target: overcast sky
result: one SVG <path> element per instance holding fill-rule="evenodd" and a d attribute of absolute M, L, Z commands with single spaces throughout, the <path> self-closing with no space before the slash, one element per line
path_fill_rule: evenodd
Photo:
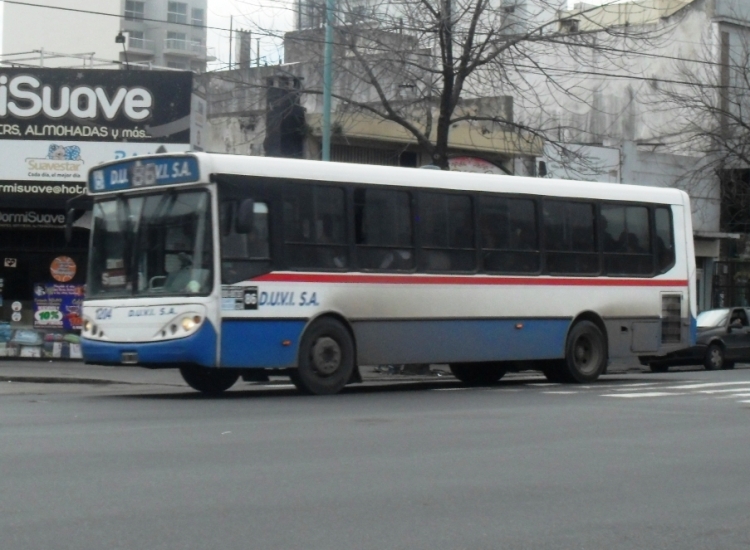
<path fill-rule="evenodd" d="M 218 62 L 225 66 L 229 59 L 229 39 L 230 17 L 233 17 L 232 25 L 233 29 L 249 29 L 253 34 L 253 47 L 252 58 L 254 63 L 257 43 L 255 39 L 260 39 L 260 52 L 262 61 L 267 60 L 269 64 L 277 62 L 281 56 L 281 41 L 278 37 L 285 31 L 292 30 L 294 21 L 293 9 L 295 4 L 295 0 L 208 0 L 208 27 L 217 27 L 224 30 L 209 29 L 207 44 L 213 51 L 218 61 L 212 65 L 216 66 Z M 232 51 L 236 50 L 233 44 Z"/>

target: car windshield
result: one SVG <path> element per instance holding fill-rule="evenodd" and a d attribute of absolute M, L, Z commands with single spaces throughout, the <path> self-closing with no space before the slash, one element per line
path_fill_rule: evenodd
<path fill-rule="evenodd" d="M 211 292 L 213 284 L 210 196 L 206 191 L 184 191 L 106 200 L 95 203 L 93 214 L 93 228 L 90 268 L 87 292 L 88 297 L 113 297 L 167 295 L 205 295 Z"/>
<path fill-rule="evenodd" d="M 730 310 L 728 309 L 720 309 L 716 310 L 711 310 L 700 313 L 697 318 L 697 326 L 705 328 L 721 326 L 725 324 Z"/>

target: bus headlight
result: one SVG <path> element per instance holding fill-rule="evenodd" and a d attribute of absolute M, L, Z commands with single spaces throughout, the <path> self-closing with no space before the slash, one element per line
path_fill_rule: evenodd
<path fill-rule="evenodd" d="M 195 316 L 183 318 L 181 324 L 183 329 L 188 332 L 192 330 L 199 325 L 202 319 L 199 315 L 195 315 Z"/>
<path fill-rule="evenodd" d="M 95 335 L 95 327 L 94 323 L 90 320 L 88 319 L 84 319 L 83 324 L 83 332 L 88 333 L 94 333 Z"/>

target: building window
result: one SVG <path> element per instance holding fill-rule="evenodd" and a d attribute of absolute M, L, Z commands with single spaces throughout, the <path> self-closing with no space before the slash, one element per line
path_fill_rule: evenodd
<path fill-rule="evenodd" d="M 142 21 L 144 18 L 144 1 L 126 0 L 125 5 L 125 10 L 124 15 L 126 20 L 131 21 Z"/>
<path fill-rule="evenodd" d="M 141 49 L 145 49 L 145 37 L 143 31 L 128 31 L 128 45 L 130 48 Z"/>
<path fill-rule="evenodd" d="M 205 14 L 204 9 L 198 8 L 193 8 L 191 11 L 191 23 L 193 26 L 202 27 L 205 25 Z"/>
<path fill-rule="evenodd" d="M 186 64 L 178 62 L 168 61 L 167 63 L 167 67 L 169 68 L 183 70 L 187 70 L 188 68 Z"/>
<path fill-rule="evenodd" d="M 168 12 L 167 16 L 168 22 L 174 23 L 187 24 L 188 20 L 188 7 L 186 3 L 178 2 L 173 2 L 169 1 L 168 4 Z"/>

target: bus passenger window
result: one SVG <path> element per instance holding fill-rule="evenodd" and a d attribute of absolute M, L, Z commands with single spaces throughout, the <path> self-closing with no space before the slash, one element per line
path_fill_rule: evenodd
<path fill-rule="evenodd" d="M 537 225 L 536 204 L 533 200 L 488 196 L 482 196 L 481 201 L 481 213 L 480 218 L 482 257 L 485 271 L 503 273 L 533 273 L 539 270 L 540 261 Z"/>
<path fill-rule="evenodd" d="M 593 275 L 599 273 L 599 258 L 596 248 L 595 215 L 594 205 L 590 203 L 547 200 L 544 204 L 543 215 L 546 252 L 546 267 L 548 272 L 555 274 L 578 274 Z"/>
<path fill-rule="evenodd" d="M 270 270 L 269 222 L 268 218 L 269 212 L 268 203 L 256 201 L 253 206 L 253 229 L 248 233 L 236 233 L 235 222 L 239 205 L 239 200 L 227 200 L 220 203 L 221 253 L 221 272 L 222 284 L 232 284 L 255 277 Z"/>
<path fill-rule="evenodd" d="M 348 267 L 348 249 L 346 225 L 345 198 L 344 190 L 340 188 L 320 185 L 309 185 L 287 184 L 284 189 L 284 246 L 287 263 L 291 268 L 304 269 L 343 269 Z"/>
<path fill-rule="evenodd" d="M 640 206 L 630 206 L 606 204 L 601 206 L 601 219 L 604 260 L 604 272 L 609 275 L 647 275 L 653 273 L 653 258 L 651 254 L 651 235 L 648 208 Z"/>
<path fill-rule="evenodd" d="M 656 257 L 657 269 L 658 273 L 665 273 L 675 264 L 675 256 L 673 226 L 672 218 L 670 209 L 666 207 L 659 207 L 655 209 Z"/>
<path fill-rule="evenodd" d="M 355 240 L 357 247 L 357 266 L 362 269 L 384 270 L 388 271 L 409 270 L 414 269 L 413 231 L 412 222 L 411 195 L 404 191 L 365 188 L 355 189 Z"/>
<path fill-rule="evenodd" d="M 471 197 L 451 194 L 424 193 L 420 196 L 419 213 L 418 217 L 421 227 L 422 246 L 420 268 L 427 271 L 473 271 L 476 267 L 476 257 L 474 241 L 474 222 Z"/>

